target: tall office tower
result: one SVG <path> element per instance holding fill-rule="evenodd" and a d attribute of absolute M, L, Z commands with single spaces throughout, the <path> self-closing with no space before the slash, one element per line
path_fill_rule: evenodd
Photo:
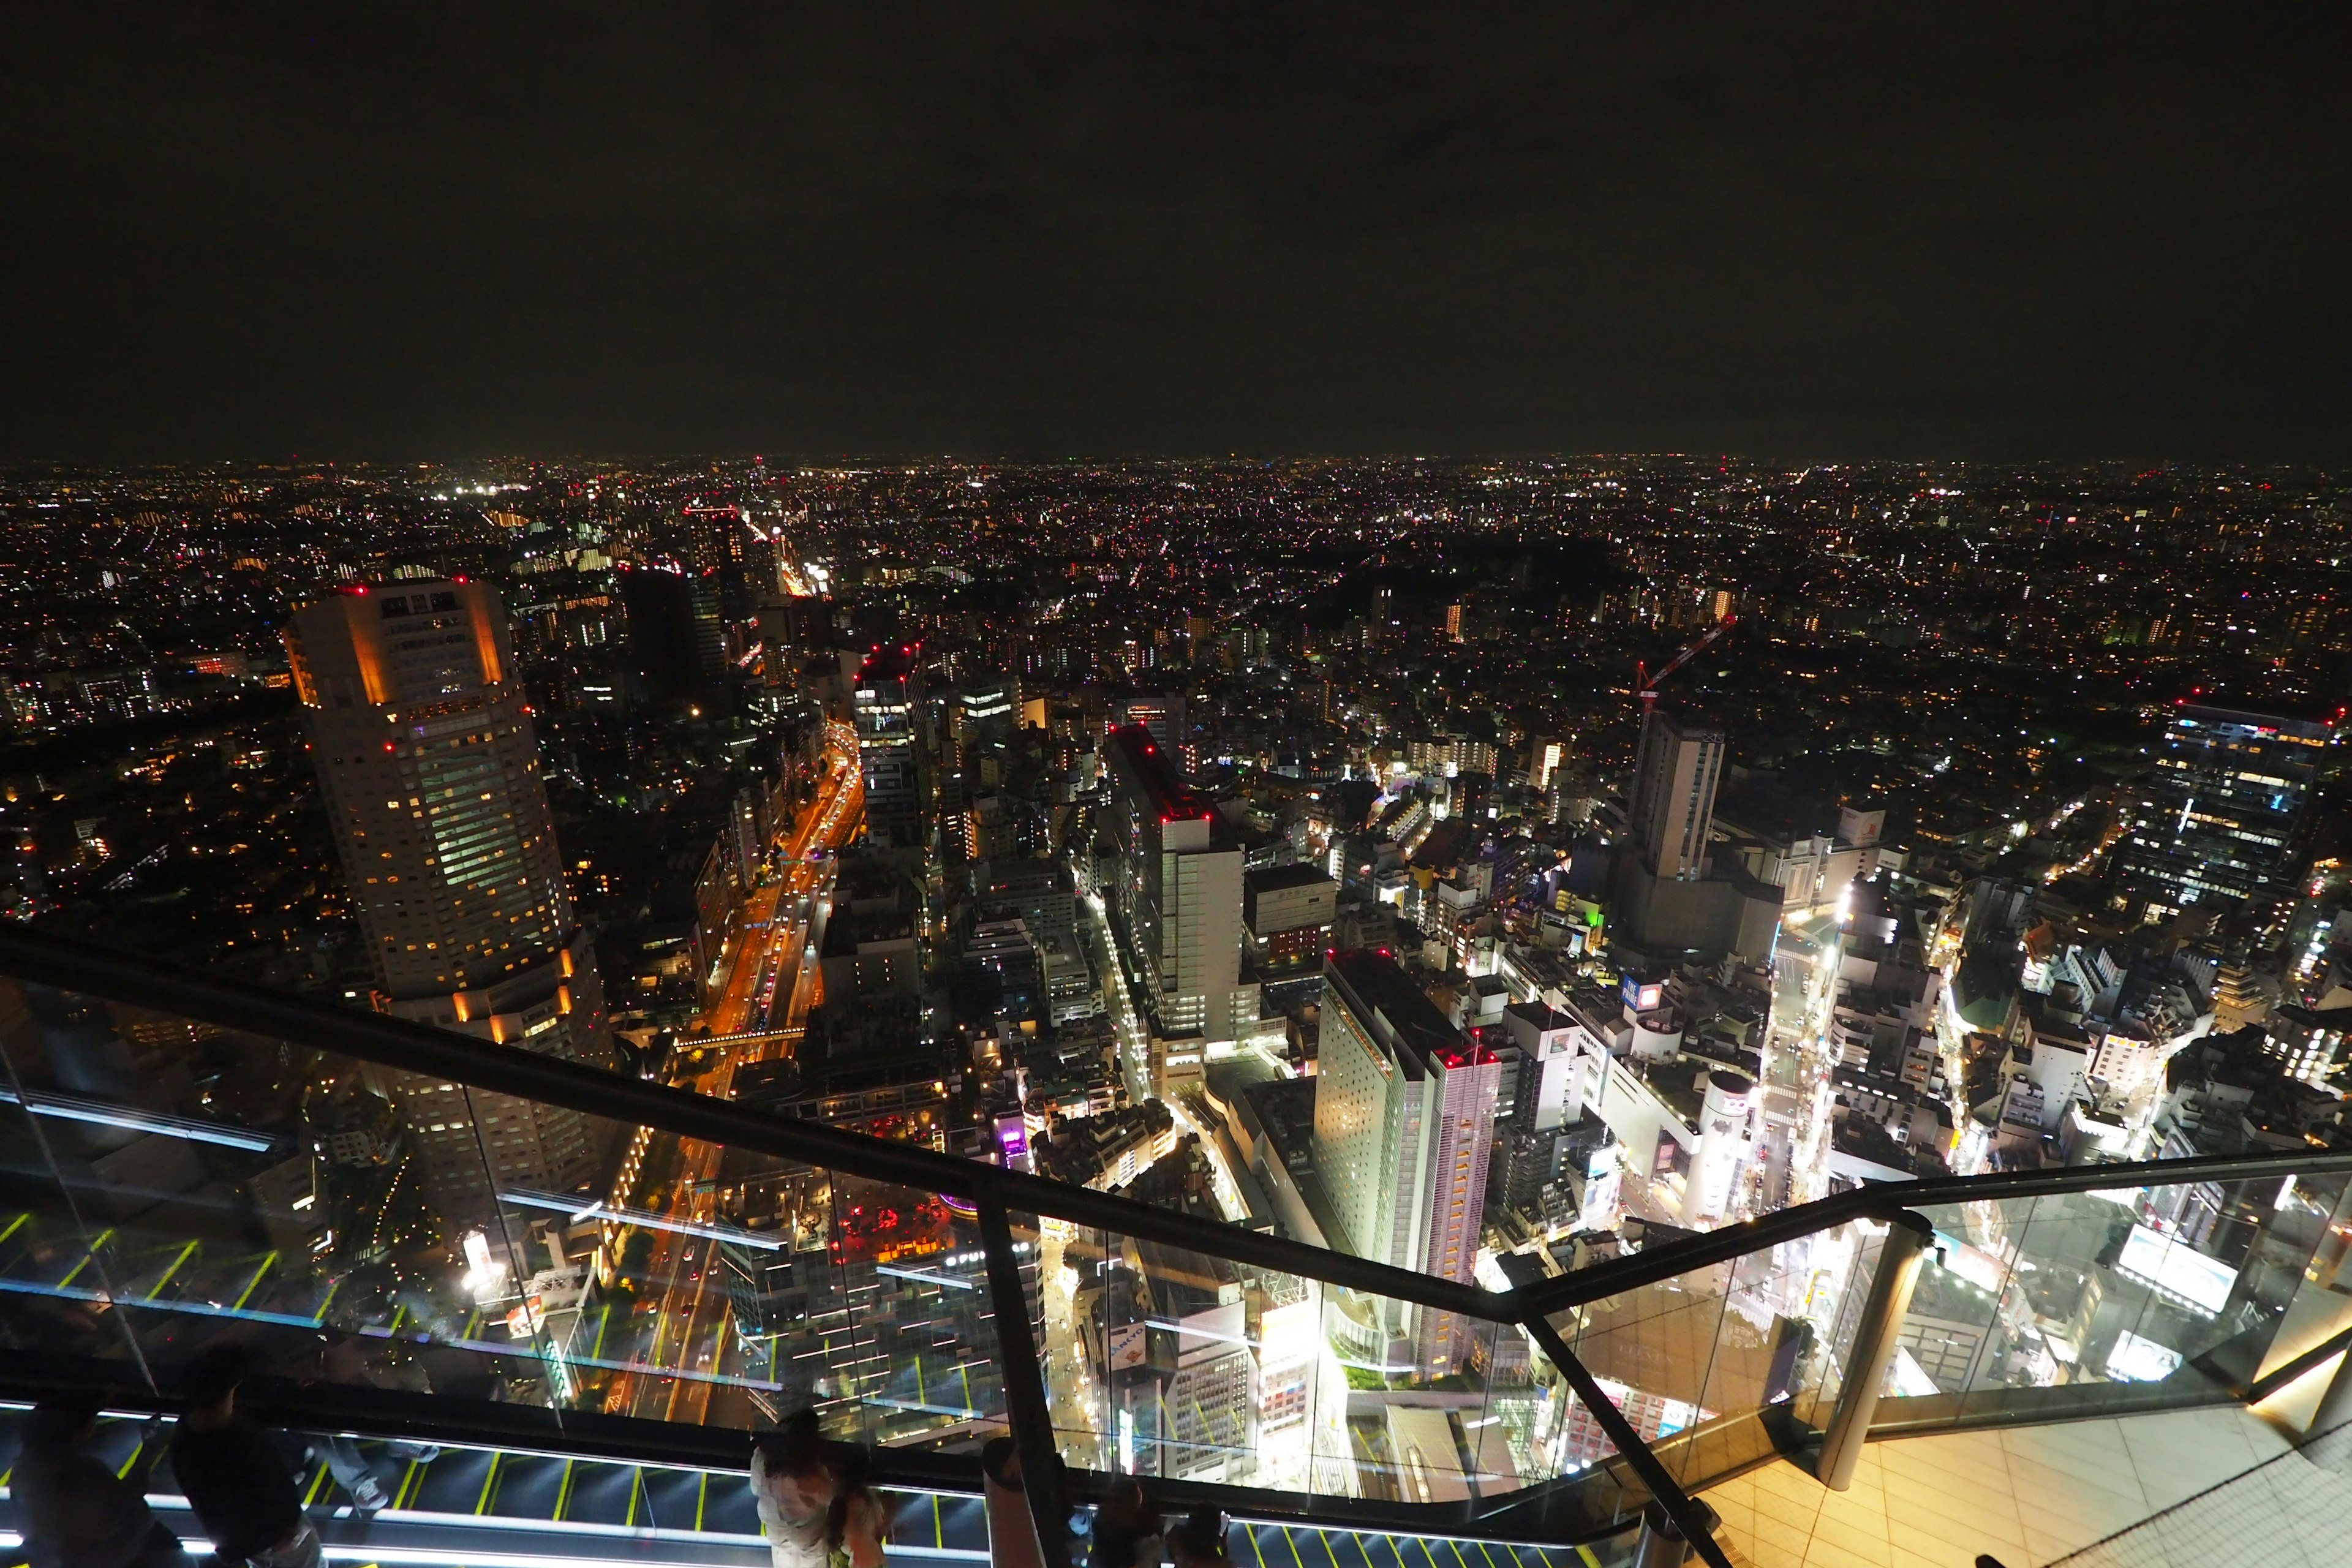
<path fill-rule="evenodd" d="M 1214 809 L 1177 778 L 1165 749 L 1141 724 L 1129 724 L 1113 731 L 1107 750 L 1112 794 L 1111 831 L 1124 861 L 1114 899 L 1123 932 L 1147 974 L 1156 1036 L 1233 1039 L 1242 931 L 1244 851 L 1232 842 Z"/>
<path fill-rule="evenodd" d="M 1017 723 L 1021 705 L 1018 683 L 1009 673 L 990 672 L 961 681 L 956 690 L 950 718 L 952 738 L 960 747 L 1011 744 Z"/>
<path fill-rule="evenodd" d="M 1693 881 L 1705 874 L 1714 807 L 1726 742 L 1720 730 L 1686 724 L 1662 708 L 1654 708 L 1644 716 L 1630 805 L 1631 824 L 1657 878 Z"/>
<path fill-rule="evenodd" d="M 1549 788 L 1554 775 L 1565 759 L 1565 745 L 1558 740 L 1537 738 L 1529 743 L 1527 754 L 1528 784 L 1535 790 L 1545 791 Z"/>
<path fill-rule="evenodd" d="M 1474 1279 L 1502 1073 L 1500 1057 L 1454 1026 L 1387 952 L 1355 948 L 1328 957 L 1311 1148 L 1317 1181 L 1344 1236 L 1333 1243 L 1377 1261 L 1466 1284 Z M 1415 1366 L 1432 1376 L 1461 1370 L 1470 1360 L 1475 1326 L 1453 1314 L 1389 1303 L 1391 1336 L 1412 1342 Z"/>
<path fill-rule="evenodd" d="M 2147 901 L 2149 914 L 2158 917 L 2191 907 L 2244 902 L 2278 887 L 2293 872 L 2285 853 L 2325 752 L 2336 739 L 2332 724 L 2192 705 L 2177 707 L 2154 768 L 2143 785 L 2135 825 L 2116 853 L 2119 888 L 2129 897 Z"/>
<path fill-rule="evenodd" d="M 921 683 L 912 647 L 885 647 L 875 649 L 861 664 L 852 692 L 865 796 L 867 841 L 877 848 L 918 851 L 925 846 L 922 752 L 920 731 Z"/>
<path fill-rule="evenodd" d="M 719 585 L 716 573 L 655 567 L 625 571 L 620 574 L 631 656 L 644 699 L 654 703 L 710 705 L 724 700 L 729 671 L 726 624 L 721 612 Z"/>
<path fill-rule="evenodd" d="M 462 581 L 416 580 L 356 588 L 295 608 L 285 636 L 316 769 L 386 1010 L 395 1015 L 551 1056 L 607 1065 L 605 1007 L 589 936 L 573 920 L 524 692 L 512 672 L 506 614 L 492 590 Z M 487 1210 L 494 1188 L 569 1189 L 594 1177 L 598 1156 L 587 1123 L 578 1113 L 404 1075 L 390 1088 L 404 1108 L 429 1191 L 453 1218 Z"/>
<path fill-rule="evenodd" d="M 1183 697 L 1172 694 L 1150 694 L 1130 697 L 1119 704 L 1120 723 L 1141 726 L 1149 731 L 1157 744 L 1171 756 L 1177 754 L 1189 739 Z"/>

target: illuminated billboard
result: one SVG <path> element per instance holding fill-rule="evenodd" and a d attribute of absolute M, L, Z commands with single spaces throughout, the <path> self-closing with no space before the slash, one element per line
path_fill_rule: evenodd
<path fill-rule="evenodd" d="M 2190 1245 L 2138 1223 L 2134 1225 L 2117 1259 L 2117 1268 L 2210 1315 L 2219 1313 L 2228 1303 L 2237 1279 L 2236 1269 L 2196 1251 Z"/>

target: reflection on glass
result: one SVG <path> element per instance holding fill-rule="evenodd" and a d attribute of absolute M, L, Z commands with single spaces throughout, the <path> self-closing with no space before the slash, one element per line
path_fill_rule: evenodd
<path fill-rule="evenodd" d="M 1089 1469 L 1411 1504 L 1499 1499 L 1559 1473 L 1560 1389 L 1519 1328 L 1448 1314 L 1304 1278 L 1053 1219 L 1016 1216 L 1020 1235 L 1036 1237 L 1043 1263 L 1044 1354 L 1049 1405 L 1065 1460 Z M 1438 1343 L 1449 1347 L 1442 1369 L 1423 1353 Z"/>
<path fill-rule="evenodd" d="M 2339 1175 L 2131 1187 L 1924 1209 L 1937 1233 L 1906 1323 L 1881 1419 L 2035 1405 L 2074 1411 L 2233 1395 L 2258 1373 L 2293 1307 L 2301 1304 L 2330 1332 L 2327 1303 L 2309 1303 L 2305 1275 L 2321 1257 L 2345 1184 Z"/>
<path fill-rule="evenodd" d="M 1843 1365 L 1885 1227 L 1855 1221 L 1588 1303 L 1554 1316 L 1554 1325 L 1634 1429 L 1685 1487 L 1700 1486 L 1777 1451 L 1794 1451 L 1824 1424 L 1843 1385 Z M 1554 1465 L 1567 1472 L 1599 1463 L 1614 1451 L 1598 1424 L 1579 1407 L 1563 1426 Z"/>
<path fill-rule="evenodd" d="M 952 1199 L 831 1173 L 34 985 L 0 983 L 0 1322 L 19 1350 L 131 1363 L 131 1376 L 167 1387 L 190 1357 L 224 1335 L 247 1342 L 281 1375 L 405 1393 L 751 1428 L 813 1405 L 835 1432 L 888 1445 L 965 1445 L 1004 1428 L 993 1317 L 977 1217 Z M 1036 1313 L 1033 1251 L 1019 1258 Z"/>

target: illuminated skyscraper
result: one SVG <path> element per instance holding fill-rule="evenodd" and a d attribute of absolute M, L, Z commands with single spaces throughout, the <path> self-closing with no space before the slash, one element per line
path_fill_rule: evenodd
<path fill-rule="evenodd" d="M 867 842 L 876 848 L 919 851 L 925 844 L 923 767 L 920 725 L 921 684 L 912 647 L 877 647 L 861 664 L 853 690 L 854 717 L 858 738 Z"/>
<path fill-rule="evenodd" d="M 1184 698 L 1175 694 L 1147 694 L 1128 698 L 1120 703 L 1121 723 L 1144 727 L 1160 749 L 1174 757 L 1188 742 Z"/>
<path fill-rule="evenodd" d="M 992 672 L 963 680 L 956 690 L 950 723 L 952 736 L 960 747 L 1008 746 L 1019 721 L 1021 696 L 1017 681 L 1008 673 Z"/>
<path fill-rule="evenodd" d="M 1331 954 L 1327 962 L 1312 1144 L 1316 1178 L 1346 1237 L 1330 1239 L 1362 1257 L 1439 1278 L 1471 1283 L 1476 1261 L 1501 1079 L 1501 1058 L 1455 1028 L 1385 952 L 1353 950 Z M 1439 1373 L 1460 1371 L 1470 1356 L 1470 1325 L 1450 1313 L 1397 1309 L 1390 1334 L 1412 1341 L 1419 1367 Z"/>
<path fill-rule="evenodd" d="M 2185 704 L 2176 709 L 2154 768 L 2146 779 L 2132 830 L 2116 852 L 2119 888 L 2159 914 L 2196 907 L 2240 903 L 2274 888 L 2292 872 L 2286 849 L 2335 730 L 2326 723 Z"/>
<path fill-rule="evenodd" d="M 512 671 L 504 607 L 488 587 L 454 580 L 415 580 L 354 589 L 296 608 L 286 636 L 313 761 L 385 1009 L 392 1014 L 545 1054 L 604 1065 L 609 1053 L 604 1001 L 590 939 L 573 920 L 524 694 Z M 395 1085 L 434 1194 L 454 1211 L 478 1205 L 493 1184 L 565 1190 L 594 1175 L 595 1149 L 578 1114 L 417 1079 Z"/>
<path fill-rule="evenodd" d="M 1113 900 L 1123 932 L 1147 976 L 1156 1036 L 1222 1040 L 1235 1037 L 1235 994 L 1240 984 L 1244 854 L 1223 831 L 1213 807 L 1181 783 L 1170 764 L 1166 749 L 1139 723 L 1115 729 L 1106 751 L 1112 790 L 1109 826 L 1123 860 Z"/>

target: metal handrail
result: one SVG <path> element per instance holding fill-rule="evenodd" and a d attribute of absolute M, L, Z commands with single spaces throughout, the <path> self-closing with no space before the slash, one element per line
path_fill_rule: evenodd
<path fill-rule="evenodd" d="M 1855 1218 L 1887 1220 L 1898 1212 L 1956 1204 L 2084 1193 L 2141 1185 L 2179 1185 L 2240 1180 L 2272 1180 L 2297 1173 L 2352 1171 L 2352 1151 L 2290 1151 L 2256 1155 L 2217 1155 L 1872 1184 L 1744 1222 L 1517 1288 L 1501 1297 L 1506 1310 L 1515 1317 L 1562 1310 L 1799 1239 Z"/>
<path fill-rule="evenodd" d="M 1505 1292 L 1487 1290 L 934 1151 L 773 1116 L 695 1093 L 372 1012 L 342 1008 L 37 931 L 20 924 L 0 923 L 0 975 L 116 1001 L 235 1030 L 708 1142 L 768 1153 L 877 1181 L 964 1197 L 981 1206 L 994 1255 L 1008 1245 L 1011 1222 L 1021 1215 L 1047 1215 L 1118 1234 L 1528 1331 L 1601 1423 L 1627 1462 L 1714 1568 L 1728 1568 L 1687 1495 L 1604 1396 L 1551 1323 L 1550 1314 L 1713 1266 L 1860 1218 L 1885 1220 L 1918 1207 L 2148 1185 L 2273 1179 L 2285 1173 L 2352 1170 L 2352 1152 L 2292 1151 L 1872 1184 Z M 1035 1362 L 1018 1356 L 1007 1373 L 1007 1398 L 1031 1447 L 1049 1442 Z M 1014 1279 L 991 1279 L 1001 1318 L 1020 1318 Z"/>
<path fill-rule="evenodd" d="M 1040 1215 L 1491 1321 L 1517 1323 L 1721 1263 L 1858 1218 L 1885 1219 L 1906 1208 L 2150 1185 L 2276 1178 L 2286 1173 L 2352 1170 L 2352 1152 L 2298 1150 L 1874 1184 L 1499 1293 L 909 1144 L 776 1117 L 696 1093 L 398 1018 L 318 1002 L 0 921 L 0 975 L 109 998 L 237 1030 L 722 1144 L 750 1149 L 890 1184 L 1002 1202 L 1009 1213 Z"/>
<path fill-rule="evenodd" d="M 1000 1203 L 1011 1213 L 1045 1215 L 1488 1321 L 1510 1321 L 1503 1294 L 1385 1265 L 920 1147 L 772 1115 L 723 1100 L 389 1016 L 333 1005 L 0 922 L 0 975 L 95 995 L 238 1031 L 695 1139 L 779 1156 L 879 1182 Z"/>

